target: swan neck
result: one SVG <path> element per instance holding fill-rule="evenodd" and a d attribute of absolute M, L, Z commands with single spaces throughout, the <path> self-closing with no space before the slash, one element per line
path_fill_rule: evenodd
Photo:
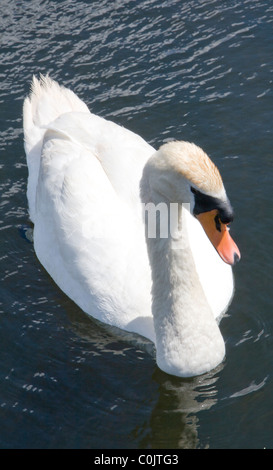
<path fill-rule="evenodd" d="M 162 370 L 173 375 L 182 376 L 190 376 L 202 374 L 219 364 L 223 359 L 225 351 L 223 339 L 207 301 L 197 273 L 189 242 L 189 237 L 187 220 L 192 215 L 181 205 L 178 214 L 179 218 L 175 234 L 169 232 L 166 238 L 160 237 L 159 216 L 157 220 L 157 232 L 155 238 L 146 237 L 152 273 L 152 308 L 156 338 L 157 363 Z"/>

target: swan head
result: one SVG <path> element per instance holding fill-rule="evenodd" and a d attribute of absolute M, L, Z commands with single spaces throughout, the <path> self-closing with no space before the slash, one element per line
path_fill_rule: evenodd
<path fill-rule="evenodd" d="M 152 202 L 156 204 L 163 201 L 174 203 L 189 203 L 190 210 L 193 216 L 197 218 L 211 242 L 224 262 L 233 265 L 240 259 L 240 251 L 230 235 L 228 225 L 233 219 L 233 210 L 227 196 L 219 170 L 205 152 L 195 144 L 182 141 L 173 141 L 161 146 L 159 150 L 149 159 L 144 169 L 141 190 L 142 203 Z"/>

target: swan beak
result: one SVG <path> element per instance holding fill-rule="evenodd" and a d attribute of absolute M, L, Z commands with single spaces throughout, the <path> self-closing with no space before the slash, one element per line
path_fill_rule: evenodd
<path fill-rule="evenodd" d="M 228 264 L 233 265 L 241 259 L 240 251 L 230 235 L 228 225 L 221 222 L 217 209 L 211 211 L 201 213 L 196 216 L 203 228 L 209 239 L 213 245 L 216 249 L 221 258 Z"/>

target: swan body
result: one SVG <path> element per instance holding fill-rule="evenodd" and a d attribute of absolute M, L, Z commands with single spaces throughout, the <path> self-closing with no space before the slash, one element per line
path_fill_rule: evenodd
<path fill-rule="evenodd" d="M 198 220 L 192 213 L 192 206 L 212 203 L 226 205 L 224 211 L 229 204 L 218 170 L 201 150 L 192 144 L 175 142 L 163 145 L 158 152 L 135 133 L 91 113 L 85 104 L 71 91 L 59 85 L 47 76 L 40 79 L 33 78 L 31 95 L 24 101 L 24 126 L 25 148 L 29 172 L 27 193 L 30 217 L 34 224 L 34 248 L 39 260 L 59 287 L 85 312 L 103 322 L 146 337 L 155 343 L 158 365 L 163 370 L 176 376 L 190 376 L 204 373 L 219 364 L 225 356 L 225 345 L 217 321 L 228 307 L 233 294 L 233 279 L 231 267 L 221 259 Z M 148 203 L 169 205 L 176 202 L 180 204 L 178 214 L 180 228 L 175 236 L 148 238 L 144 218 Z M 192 159 L 197 160 L 196 168 L 192 168 Z M 190 203 L 186 208 L 184 202 Z"/>

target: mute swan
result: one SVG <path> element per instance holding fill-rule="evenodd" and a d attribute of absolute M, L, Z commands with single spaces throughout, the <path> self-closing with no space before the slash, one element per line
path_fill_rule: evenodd
<path fill-rule="evenodd" d="M 240 258 L 239 250 L 230 236 L 227 226 L 234 216 L 218 170 L 206 154 L 196 145 L 185 142 L 169 142 L 156 151 L 138 135 L 91 113 L 83 102 L 72 92 L 46 76 L 38 80 L 34 76 L 30 96 L 25 99 L 23 112 L 25 147 L 29 172 L 27 193 L 30 217 L 34 224 L 34 247 L 38 258 L 55 282 L 83 311 L 105 323 L 145 336 L 155 343 L 157 364 L 164 372 L 181 377 L 194 376 L 208 372 L 224 360 L 225 346 L 218 324 L 220 317 L 227 308 L 233 295 L 233 279 L 231 265 Z M 162 209 L 166 221 L 172 209 L 176 209 L 178 223 L 172 232 L 169 222 L 167 233 L 160 234 Z M 151 219 L 156 232 L 149 234 Z"/>

